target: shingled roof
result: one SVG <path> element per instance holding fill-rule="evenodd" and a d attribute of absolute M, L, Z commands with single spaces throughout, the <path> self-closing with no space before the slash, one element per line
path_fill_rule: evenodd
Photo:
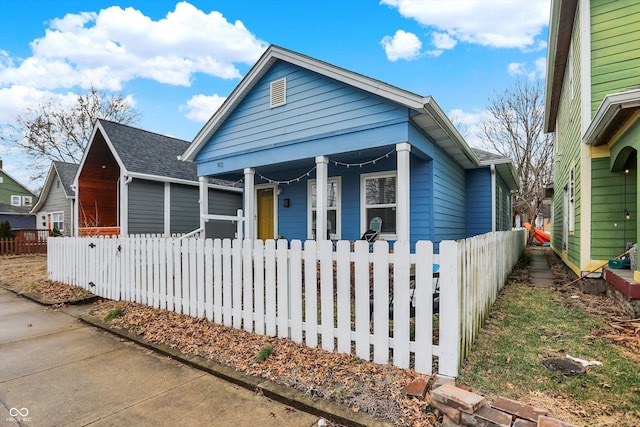
<path fill-rule="evenodd" d="M 472 149 L 479 161 L 480 166 L 487 166 L 494 165 L 496 169 L 506 183 L 510 190 L 514 191 L 520 189 L 520 184 L 518 175 L 512 160 L 507 157 L 472 147 Z"/>
<path fill-rule="evenodd" d="M 190 143 L 186 141 L 101 119 L 98 124 L 104 129 L 105 137 L 115 151 L 114 155 L 129 173 L 171 178 L 190 181 L 198 181 L 195 163 L 179 161 L 176 157 L 183 153 Z"/>
<path fill-rule="evenodd" d="M 71 187 L 78 168 L 78 164 L 69 163 L 58 161 L 53 161 L 53 165 L 56 170 L 63 187 L 66 197 L 75 197 L 75 193 Z"/>

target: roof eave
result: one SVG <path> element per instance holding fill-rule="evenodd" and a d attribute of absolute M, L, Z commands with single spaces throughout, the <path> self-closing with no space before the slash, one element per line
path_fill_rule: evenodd
<path fill-rule="evenodd" d="M 607 95 L 598 108 L 589 126 L 582 139 L 585 144 L 598 146 L 606 142 L 600 139 L 601 135 L 606 132 L 621 112 L 630 109 L 636 109 L 640 108 L 640 89 L 633 89 L 622 92 Z"/>
<path fill-rule="evenodd" d="M 466 169 L 477 167 L 480 163 L 479 159 L 466 142 L 455 126 L 451 122 L 444 112 L 432 97 L 430 96 L 424 98 L 424 103 L 422 108 L 438 125 L 443 132 L 447 135 L 447 139 L 451 146 L 440 146 L 453 157 Z"/>
<path fill-rule="evenodd" d="M 555 129 L 555 125 L 562 86 L 575 18 L 577 6 L 577 0 L 552 0 L 549 28 L 546 80 L 545 101 L 545 113 L 544 126 L 545 132 L 553 132 Z"/>

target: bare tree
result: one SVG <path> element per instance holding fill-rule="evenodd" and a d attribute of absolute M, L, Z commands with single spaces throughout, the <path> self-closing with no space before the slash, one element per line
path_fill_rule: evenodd
<path fill-rule="evenodd" d="M 519 214 L 523 220 L 532 223 L 540 211 L 546 185 L 552 182 L 553 170 L 553 141 L 551 135 L 544 133 L 544 91 L 542 82 L 539 80 L 534 82 L 520 81 L 511 88 L 489 100 L 488 117 L 481 125 L 480 138 L 486 145 L 500 154 L 513 160 L 519 176 L 521 189 L 514 196 L 514 213 Z"/>
<path fill-rule="evenodd" d="M 128 99 L 120 95 L 108 95 L 93 88 L 83 94 L 78 94 L 74 104 L 69 107 L 64 107 L 50 100 L 34 108 L 28 108 L 23 115 L 19 115 L 16 119 L 16 125 L 9 125 L 11 132 L 0 135 L 0 139 L 24 148 L 28 155 L 34 159 L 39 174 L 43 175 L 51 160 L 75 163 L 80 161 L 84 149 L 88 143 L 95 123 L 97 119 L 105 119 L 124 124 L 129 124 L 138 120 L 140 115 Z"/>

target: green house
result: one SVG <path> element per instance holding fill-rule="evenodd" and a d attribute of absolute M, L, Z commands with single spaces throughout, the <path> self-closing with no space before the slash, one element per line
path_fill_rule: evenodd
<path fill-rule="evenodd" d="M 630 245 L 638 242 L 638 222 L 639 210 L 637 192 L 638 182 L 637 152 L 640 147 L 640 24 L 640 2 L 633 0 L 553 0 L 551 6 L 547 70 L 545 130 L 554 134 L 555 154 L 552 247 L 575 273 L 582 274 L 595 270 L 624 253 Z M 640 281 L 640 273 L 636 268 L 628 273 L 627 282 Z"/>
<path fill-rule="evenodd" d="M 27 229 L 35 229 L 35 216 L 29 212 L 33 206 L 37 201 L 37 196 L 3 169 L 3 163 L 0 159 L 0 222 L 8 221 L 10 223 L 12 230 Z"/>

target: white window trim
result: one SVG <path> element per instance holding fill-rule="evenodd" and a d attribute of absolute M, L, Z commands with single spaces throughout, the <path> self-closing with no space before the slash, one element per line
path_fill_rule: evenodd
<path fill-rule="evenodd" d="M 22 197 L 19 195 L 11 195 L 11 205 L 14 206 L 22 206 Z"/>
<path fill-rule="evenodd" d="M 331 207 L 327 206 L 327 210 L 336 210 L 336 225 L 335 223 L 336 233 L 330 235 L 330 240 L 341 240 L 341 197 L 342 193 L 341 188 L 341 177 L 330 177 L 326 180 L 328 184 L 335 182 L 337 190 L 336 203 L 336 207 Z M 308 239 L 314 239 L 313 230 L 313 211 L 314 209 L 312 205 L 312 189 L 317 180 L 313 179 L 309 179 L 307 186 L 307 235 Z"/>
<path fill-rule="evenodd" d="M 63 232 L 64 230 L 64 219 L 65 221 L 64 215 L 64 211 L 55 211 L 57 212 L 52 212 L 50 213 L 51 217 L 51 228 L 52 230 L 55 226 L 56 221 L 54 219 L 55 215 L 59 214 L 62 216 L 62 220 L 61 222 L 62 226 L 58 228 L 60 230 L 59 231 Z"/>
<path fill-rule="evenodd" d="M 392 177 L 396 178 L 396 193 L 398 190 L 397 186 L 398 182 L 397 171 L 393 170 L 391 171 L 387 171 L 364 174 L 360 175 L 361 182 L 360 183 L 360 193 L 361 191 L 360 202 L 360 229 L 361 227 L 360 236 L 369 228 L 369 224 L 367 220 L 366 209 L 367 209 L 366 200 L 366 191 L 365 184 L 366 180 L 371 178 Z M 395 233 L 381 233 L 380 237 L 386 240 L 397 240 L 397 228 Z M 376 207 L 393 207 L 396 211 L 396 228 L 397 226 L 397 212 L 398 208 L 397 203 L 397 193 L 396 196 L 396 203 L 388 204 L 376 205 Z"/>
<path fill-rule="evenodd" d="M 33 202 L 32 196 L 24 195 L 26 196 L 22 196 L 22 202 L 23 206 L 32 206 Z"/>

